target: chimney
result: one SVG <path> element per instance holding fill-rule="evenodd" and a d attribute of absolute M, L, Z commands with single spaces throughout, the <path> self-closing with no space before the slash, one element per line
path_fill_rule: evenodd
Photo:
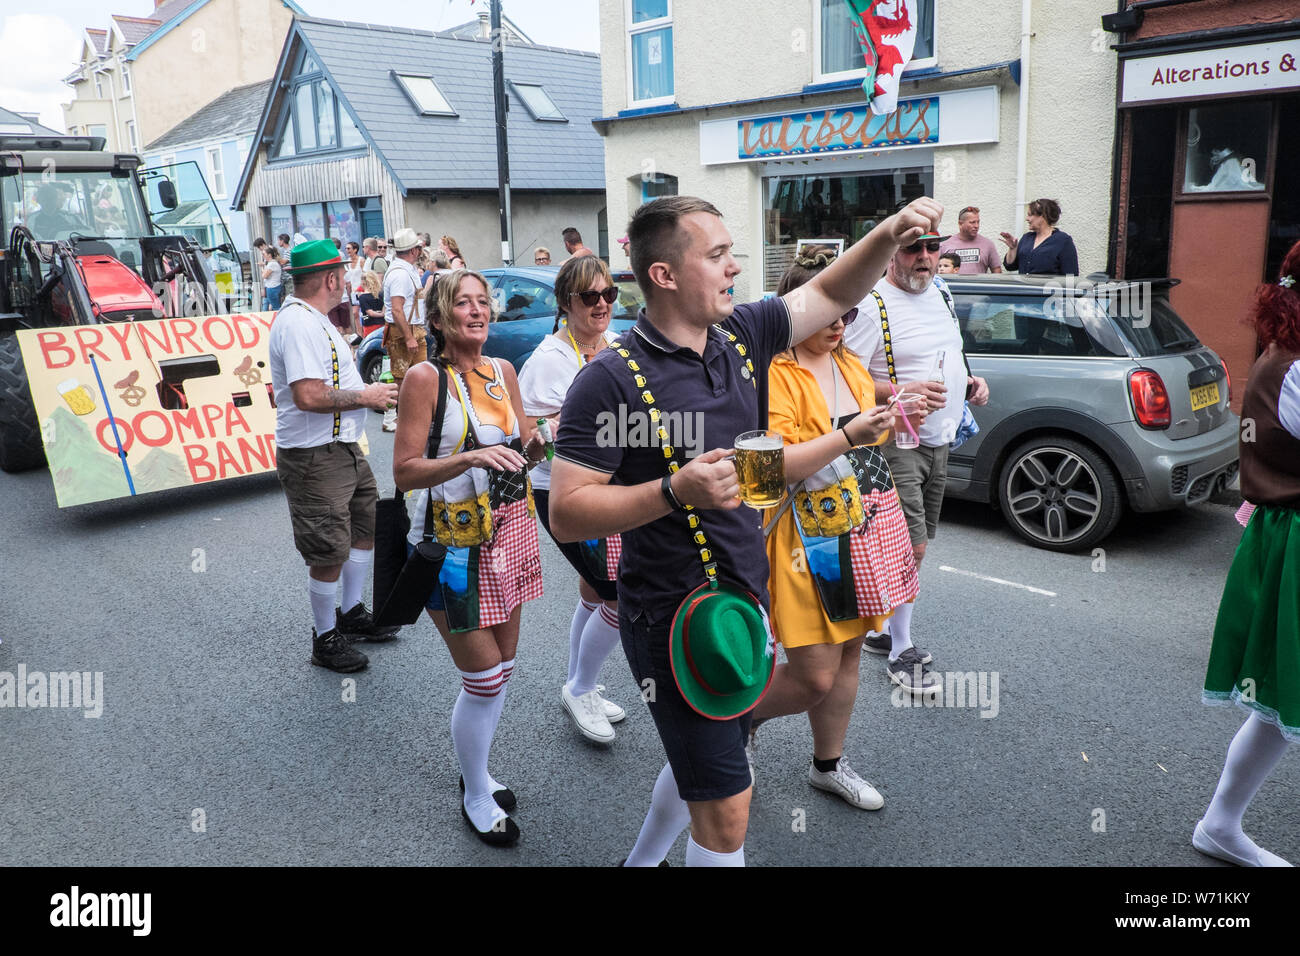
<path fill-rule="evenodd" d="M 490 11 L 482 11 L 477 14 L 479 22 L 479 37 L 482 39 L 491 39 Z"/>

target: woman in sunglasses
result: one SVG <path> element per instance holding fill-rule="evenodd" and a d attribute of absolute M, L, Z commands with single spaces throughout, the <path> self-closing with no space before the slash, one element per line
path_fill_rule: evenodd
<path fill-rule="evenodd" d="M 552 334 L 543 340 L 520 370 L 521 399 L 528 417 L 549 419 L 552 435 L 558 433 L 560 411 L 568 390 L 578 372 L 616 338 L 608 328 L 619 292 L 606 264 L 594 255 L 568 259 L 556 275 L 557 318 Z M 627 716 L 622 707 L 601 697 L 602 686 L 596 683 L 601 664 L 619 641 L 616 580 L 620 545 L 618 535 L 608 539 L 556 544 L 579 575 L 579 598 L 570 626 L 568 677 L 559 697 L 581 734 L 596 742 L 609 743 L 616 737 L 611 725 Z M 550 473 L 549 462 L 544 462 L 532 472 L 535 503 L 544 528 L 550 533 L 548 506 Z"/>
<path fill-rule="evenodd" d="M 863 636 L 866 629 L 881 630 L 893 607 L 915 598 L 917 575 L 904 516 L 884 457 L 873 446 L 883 442 L 894 422 L 893 405 L 876 405 L 873 382 L 859 359 L 843 345 L 845 327 L 859 318 L 855 308 L 833 324 L 813 334 L 773 361 L 769 371 L 769 427 L 785 436 L 785 479 L 792 486 L 784 504 L 765 520 L 770 571 L 771 616 L 775 635 L 785 649 L 787 662 L 778 665 L 770 688 L 754 711 L 754 731 L 763 720 L 807 711 L 814 739 L 808 782 L 859 808 L 873 810 L 883 806 L 883 797 L 843 759 L 843 746 L 856 695 Z M 783 296 L 811 279 L 837 259 L 831 246 L 806 247 L 781 279 L 775 294 Z M 856 513 L 849 495 L 861 498 Z"/>

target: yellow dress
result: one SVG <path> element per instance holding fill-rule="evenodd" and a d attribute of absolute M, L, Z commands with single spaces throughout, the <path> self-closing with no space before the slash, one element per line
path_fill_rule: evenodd
<path fill-rule="evenodd" d="M 888 616 L 870 616 L 838 622 L 828 620 L 806 564 L 793 510 L 786 507 L 766 542 L 770 568 L 771 617 L 776 637 L 785 648 L 824 644 L 839 644 L 862 635 L 868 630 L 881 631 Z M 788 445 L 806 442 L 829 433 L 831 413 L 821 389 L 812 373 L 784 354 L 775 358 L 769 369 L 769 428 L 782 434 Z M 863 412 L 876 405 L 873 383 L 860 361 L 850 353 L 842 360 L 832 355 L 844 380 Z M 888 432 L 875 445 L 890 439 Z"/>

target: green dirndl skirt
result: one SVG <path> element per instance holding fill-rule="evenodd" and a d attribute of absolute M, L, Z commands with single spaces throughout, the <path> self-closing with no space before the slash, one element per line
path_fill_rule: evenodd
<path fill-rule="evenodd" d="M 1251 710 L 1280 729 L 1286 738 L 1300 742 L 1300 510 L 1260 505 L 1251 516 L 1228 574 L 1216 623 L 1202 698 L 1208 704 L 1235 703 Z"/>

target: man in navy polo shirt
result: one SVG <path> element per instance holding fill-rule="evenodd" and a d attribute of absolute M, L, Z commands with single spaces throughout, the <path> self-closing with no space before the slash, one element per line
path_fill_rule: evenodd
<path fill-rule="evenodd" d="M 744 752 L 750 714 L 718 722 L 692 710 L 675 685 L 669 660 L 668 639 L 673 616 L 683 598 L 707 578 L 683 505 L 698 509 L 721 581 L 753 593 L 766 607 L 768 567 L 758 512 L 740 508 L 739 485 L 730 450 L 736 435 L 767 425 L 767 368 L 773 357 L 844 314 L 866 296 L 898 246 L 935 227 L 943 217 L 941 204 L 922 197 L 878 226 L 817 277 L 788 296 L 734 306 L 731 287 L 741 270 L 733 255 L 731 238 L 716 207 L 701 199 L 677 195 L 641 205 L 628 225 L 632 267 L 647 303 L 633 330 L 620 338 L 645 383 L 637 382 L 627 360 L 614 349 L 605 350 L 578 374 L 564 402 L 552 476 L 550 518 L 556 539 L 574 542 L 622 533 L 619 591 L 620 635 L 634 675 L 644 690 L 669 759 L 654 788 L 650 810 L 627 865 L 658 866 L 688 822 L 687 865 L 742 866 L 752 782 Z M 704 434 L 693 439 L 699 453 L 666 481 L 667 463 L 653 428 L 627 428 L 620 441 L 609 441 L 608 414 L 625 421 L 644 411 L 646 389 L 667 421 L 701 423 Z M 671 438 L 678 455 L 685 455 L 685 425 Z"/>

